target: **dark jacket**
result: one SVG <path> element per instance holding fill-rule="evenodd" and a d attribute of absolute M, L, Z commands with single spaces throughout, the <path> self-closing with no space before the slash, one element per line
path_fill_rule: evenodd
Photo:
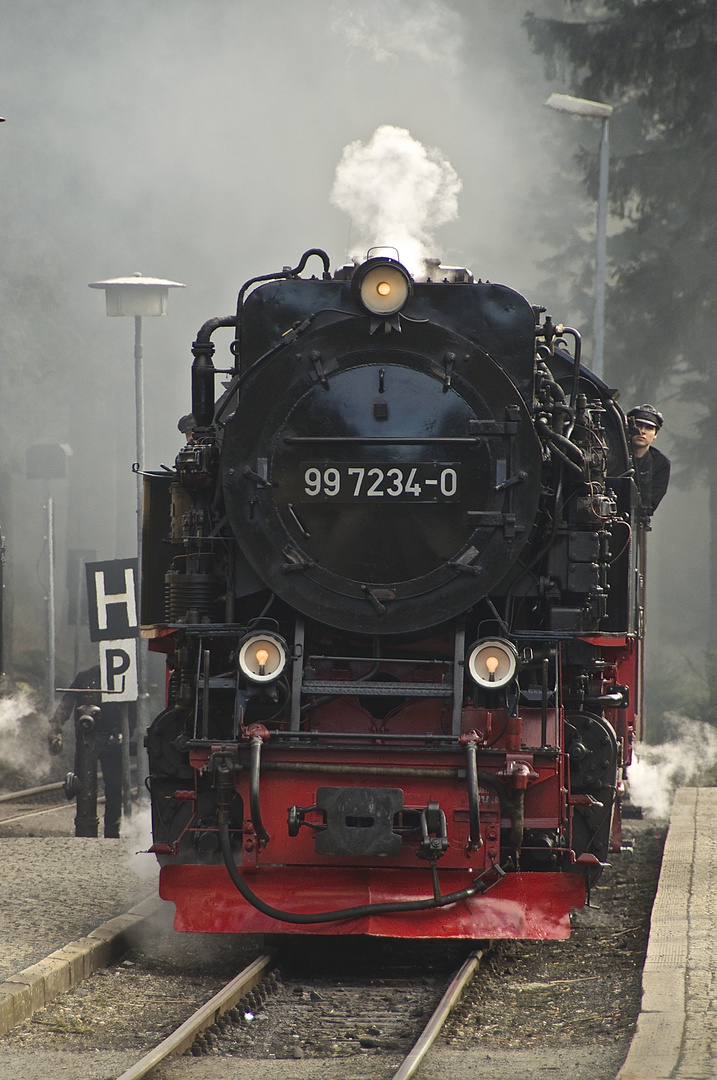
<path fill-rule="evenodd" d="M 636 479 L 643 506 L 648 514 L 653 514 L 667 491 L 670 475 L 670 461 L 664 454 L 651 445 L 641 458 L 635 458 Z"/>
<path fill-rule="evenodd" d="M 101 688 L 99 664 L 77 674 L 71 685 L 70 691 L 64 694 L 55 711 L 51 724 L 53 730 L 59 731 L 78 706 L 89 704 L 99 706 L 101 710 L 96 729 L 101 733 L 109 735 L 118 735 L 121 731 L 123 703 L 101 701 Z M 136 716 L 136 703 L 129 703 L 129 717 L 130 732 L 134 729 Z M 96 690 L 96 693 L 88 694 L 81 693 L 82 690 Z"/>

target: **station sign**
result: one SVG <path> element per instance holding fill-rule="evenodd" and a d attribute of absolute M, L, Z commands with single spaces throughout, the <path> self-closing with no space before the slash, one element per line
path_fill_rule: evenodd
<path fill-rule="evenodd" d="M 137 641 L 133 637 L 123 640 L 99 641 L 99 653 L 101 698 L 103 702 L 133 702 L 138 700 Z"/>
<path fill-rule="evenodd" d="M 135 558 L 86 563 L 86 572 L 90 637 L 93 642 L 122 640 L 139 637 L 138 609 L 137 598 L 138 560 Z"/>
<path fill-rule="evenodd" d="M 102 702 L 129 702 L 138 700 L 137 641 L 139 634 L 138 607 L 137 598 L 138 560 L 136 558 L 86 563 L 86 572 L 90 640 L 99 643 L 100 685 Z"/>

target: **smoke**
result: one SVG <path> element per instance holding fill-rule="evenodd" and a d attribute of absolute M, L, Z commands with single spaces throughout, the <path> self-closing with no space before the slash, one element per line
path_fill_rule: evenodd
<path fill-rule="evenodd" d="M 389 245 L 398 250 L 400 260 L 414 273 L 421 272 L 424 258 L 436 255 L 432 231 L 457 217 L 457 197 L 463 185 L 452 166 L 438 150 L 426 148 L 405 129 L 382 124 L 367 143 L 356 140 L 345 147 L 336 171 L 330 198 L 333 205 L 349 214 L 364 246 Z"/>
<path fill-rule="evenodd" d="M 152 833 L 151 812 L 149 806 L 144 803 L 133 806 L 131 816 L 127 817 L 123 814 L 121 824 L 121 837 L 128 842 L 127 870 L 142 882 L 156 881 L 159 867 L 155 855 L 148 852 L 152 842 Z"/>
<path fill-rule="evenodd" d="M 0 788 L 14 790 L 30 785 L 46 776 L 50 764 L 46 738 L 48 730 L 47 719 L 38 713 L 36 698 L 29 689 L 22 689 L 9 696 L 0 696 Z"/>
<path fill-rule="evenodd" d="M 666 821 L 669 817 L 675 790 L 681 786 L 711 785 L 714 781 L 711 773 L 717 763 L 717 730 L 709 724 L 698 722 L 675 714 L 667 717 L 669 739 L 657 746 L 639 745 L 628 773 L 630 800 L 643 808 L 643 812 L 659 821 Z"/>
<path fill-rule="evenodd" d="M 349 7 L 343 2 L 333 5 L 332 31 L 344 37 L 350 48 L 365 50 L 374 62 L 379 63 L 414 57 L 424 64 L 435 64 L 455 73 L 462 44 L 462 20 L 460 14 L 433 0 L 421 2 L 409 0 L 362 0 L 362 4 Z"/>
<path fill-rule="evenodd" d="M 23 690 L 9 697 L 0 697 L 0 754 L 4 758 L 5 743 L 9 746 L 19 733 L 22 721 L 33 712 L 35 705 L 32 694 L 29 690 Z"/>

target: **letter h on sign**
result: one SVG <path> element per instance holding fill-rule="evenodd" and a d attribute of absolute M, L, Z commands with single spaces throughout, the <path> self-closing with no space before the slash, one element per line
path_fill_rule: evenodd
<path fill-rule="evenodd" d="M 90 635 L 92 641 L 99 642 L 102 701 L 136 701 L 138 695 L 137 680 L 136 639 L 139 635 L 136 594 L 136 585 L 138 565 L 136 558 L 86 564 Z"/>
<path fill-rule="evenodd" d="M 136 595 L 137 559 L 86 563 L 90 634 L 92 642 L 139 637 Z"/>

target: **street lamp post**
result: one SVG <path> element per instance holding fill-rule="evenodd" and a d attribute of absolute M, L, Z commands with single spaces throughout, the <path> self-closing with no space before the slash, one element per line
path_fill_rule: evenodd
<path fill-rule="evenodd" d="M 54 574 L 55 562 L 54 541 L 55 537 L 54 520 L 54 500 L 51 494 L 50 481 L 67 478 L 67 459 L 73 452 L 67 444 L 35 444 L 26 449 L 26 479 L 43 479 L 45 489 L 45 508 L 47 516 L 47 557 L 48 591 L 46 599 L 47 607 L 47 706 L 49 714 L 54 713 L 56 648 L 55 633 L 55 585 Z"/>
<path fill-rule="evenodd" d="M 133 276 L 92 283 L 88 287 L 105 290 L 106 314 L 110 316 L 125 316 L 134 317 L 135 326 L 134 347 L 137 484 L 137 550 L 138 564 L 141 569 L 142 547 L 142 517 L 143 473 L 145 461 L 145 426 L 142 329 L 142 318 L 167 314 L 168 293 L 170 288 L 185 287 L 182 283 L 161 279 L 145 277 L 139 272 Z M 146 762 L 140 751 L 149 722 L 147 682 L 146 673 L 147 668 L 144 650 L 139 646 L 137 658 L 138 697 L 137 709 L 139 792 L 143 792 L 146 775 Z M 140 581 L 136 590 L 138 606 L 140 603 Z"/>
<path fill-rule="evenodd" d="M 606 270 L 607 204 L 608 190 L 609 162 L 609 120 L 613 112 L 613 106 L 603 103 L 562 94 L 552 93 L 545 105 L 556 110 L 584 117 L 602 120 L 602 131 L 599 156 L 599 174 L 597 220 L 597 240 L 593 332 L 593 372 L 603 379 L 604 363 L 604 317 Z"/>

